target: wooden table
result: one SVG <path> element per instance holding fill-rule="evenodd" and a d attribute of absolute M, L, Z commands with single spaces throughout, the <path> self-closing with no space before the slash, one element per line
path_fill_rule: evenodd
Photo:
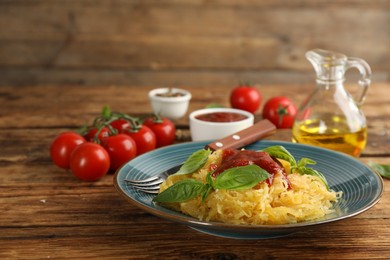
<path fill-rule="evenodd" d="M 0 259 L 42 259 L 46 258 L 95 259 L 199 259 L 251 259 L 255 258 L 274 259 L 390 259 L 390 195 L 385 191 L 380 202 L 368 211 L 349 219 L 299 232 L 287 237 L 265 240 L 238 240 L 215 237 L 197 232 L 187 227 L 154 216 L 144 212 L 126 201 L 115 191 L 113 184 L 113 175 L 108 175 L 98 182 L 85 182 L 77 180 L 72 174 L 53 165 L 49 156 L 49 145 L 55 136 L 64 130 L 75 130 L 81 126 L 92 122 L 92 118 L 98 115 L 104 105 L 108 105 L 114 110 L 137 115 L 151 112 L 146 93 L 153 87 L 112 86 L 96 87 L 73 86 L 13 87 L 2 86 L 0 92 Z M 367 147 L 360 158 L 362 162 L 372 161 L 390 164 L 390 138 L 389 134 L 390 120 L 390 84 L 374 84 L 369 92 L 364 108 L 368 121 L 369 138 Z M 212 103 L 228 104 L 229 87 L 212 87 L 186 88 L 193 93 L 190 111 Z M 313 86 L 267 86 L 259 86 L 265 100 L 279 94 L 290 96 L 297 104 L 304 99 Z M 176 122 L 182 141 L 188 141 L 188 122 L 186 118 Z M 271 139 L 290 141 L 291 135 L 289 130 L 279 130 Z M 385 188 L 390 188 L 390 180 L 385 180 Z"/>

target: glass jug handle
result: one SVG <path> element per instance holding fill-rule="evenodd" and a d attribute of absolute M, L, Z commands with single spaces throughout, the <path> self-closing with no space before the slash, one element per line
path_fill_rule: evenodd
<path fill-rule="evenodd" d="M 360 106 L 362 105 L 365 99 L 367 92 L 369 85 L 370 87 L 371 81 L 371 69 L 368 63 L 365 61 L 359 58 L 348 58 L 346 69 L 347 70 L 351 68 L 357 68 L 362 77 L 358 82 L 359 86 L 363 87 L 362 88 L 360 96 L 356 101 L 357 105 Z"/>

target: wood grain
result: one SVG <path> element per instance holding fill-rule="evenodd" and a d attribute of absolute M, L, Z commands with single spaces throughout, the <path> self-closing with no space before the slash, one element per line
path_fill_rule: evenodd
<path fill-rule="evenodd" d="M 104 87 L 48 86 L 20 87 L 4 86 L 0 88 L 0 231 L 0 259 L 38 259 L 47 258 L 72 259 L 254 259 L 390 259 L 390 231 L 389 227 L 390 197 L 386 191 L 380 202 L 369 210 L 350 219 L 312 228 L 283 238 L 264 240 L 239 240 L 216 237 L 200 233 L 187 227 L 148 214 L 122 199 L 113 186 L 113 175 L 109 174 L 97 182 L 83 182 L 76 179 L 70 172 L 55 167 L 50 160 L 48 149 L 52 140 L 61 131 L 76 130 L 80 125 L 91 123 L 92 117 L 99 114 L 103 105 L 110 105 L 113 109 L 141 116 L 149 111 L 147 91 L 153 87 L 123 86 Z M 360 160 L 365 163 L 372 161 L 390 164 L 389 111 L 388 105 L 389 84 L 375 84 L 367 97 L 364 109 L 369 125 L 369 143 Z M 215 102 L 228 105 L 226 86 L 214 86 L 210 88 L 188 88 L 193 94 L 190 111 Z M 264 85 L 259 87 L 265 99 L 281 93 L 291 96 L 297 102 L 305 98 L 309 86 L 299 85 Z M 183 119 L 176 122 L 183 139 L 178 141 L 189 141 L 188 120 Z M 278 130 L 270 139 L 290 141 L 291 130 Z M 390 184 L 389 180 L 384 180 L 386 190 Z"/>
<path fill-rule="evenodd" d="M 390 54 L 387 50 L 390 40 L 390 23 L 389 3 L 383 0 L 365 1 L 358 0 L 332 1 L 239 1 L 205 1 L 195 0 L 182 2 L 173 0 L 161 1 L 131 1 L 115 0 L 108 3 L 102 0 L 62 1 L 39 0 L 35 1 L 18 0 L 0 2 L 0 26 L 7 29 L 0 31 L 0 85 L 59 84 L 94 85 L 127 84 L 142 86 L 161 84 L 177 85 L 181 84 L 194 86 L 199 85 L 223 84 L 228 86 L 242 80 L 250 80 L 260 83 L 285 83 L 292 80 L 289 75 L 298 83 L 308 82 L 312 69 L 304 55 L 306 51 L 315 48 L 324 48 L 363 58 L 371 65 L 377 80 L 389 80 Z"/>

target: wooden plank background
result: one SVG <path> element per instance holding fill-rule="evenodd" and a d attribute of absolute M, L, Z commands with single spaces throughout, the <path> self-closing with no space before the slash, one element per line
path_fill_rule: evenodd
<path fill-rule="evenodd" d="M 158 86 L 231 86 L 242 80 L 265 84 L 306 83 L 313 80 L 314 72 L 303 54 L 308 50 L 315 48 L 329 49 L 365 59 L 372 67 L 374 80 L 380 82 L 389 80 L 390 62 L 390 1 L 384 0 L 272 0 L 234 0 L 70 0 L 0 0 L 0 85 L 119 85 Z"/>

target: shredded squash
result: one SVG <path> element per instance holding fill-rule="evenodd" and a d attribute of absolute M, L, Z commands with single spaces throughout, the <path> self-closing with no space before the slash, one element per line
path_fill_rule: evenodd
<path fill-rule="evenodd" d="M 281 173 L 275 174 L 272 185 L 263 182 L 251 189 L 238 191 L 234 190 L 212 190 L 208 196 L 203 202 L 201 197 L 178 203 L 166 203 L 166 206 L 198 219 L 206 221 L 215 221 L 233 224 L 250 224 L 254 225 L 267 224 L 280 224 L 295 223 L 317 219 L 334 212 L 333 205 L 341 196 L 341 192 L 337 192 L 327 189 L 318 177 L 309 175 L 302 175 L 293 173 L 289 173 L 289 166 L 287 162 L 282 162 L 283 166 L 288 174 L 287 177 L 291 186 L 289 187 L 286 180 Z M 186 175 L 174 175 L 169 177 L 161 186 L 161 192 L 178 181 L 188 178 L 200 180 L 205 183 L 210 164 L 220 164 L 222 159 L 222 151 L 216 151 L 209 155 L 207 163 L 200 169 L 194 173 Z"/>

